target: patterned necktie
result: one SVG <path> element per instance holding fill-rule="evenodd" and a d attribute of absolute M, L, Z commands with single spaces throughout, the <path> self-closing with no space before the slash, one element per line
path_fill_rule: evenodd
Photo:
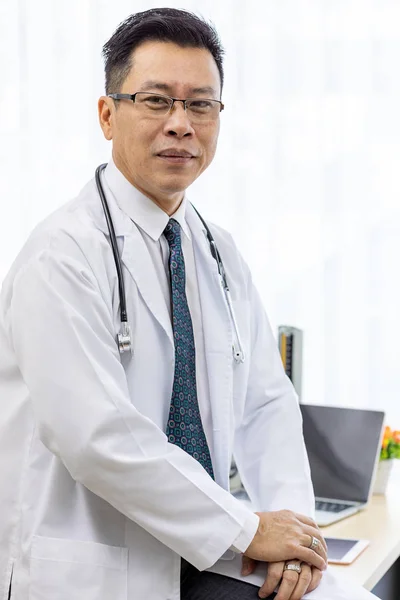
<path fill-rule="evenodd" d="M 214 476 L 210 453 L 202 424 L 197 397 L 196 382 L 195 353 L 195 347 L 191 316 L 187 301 L 185 287 L 185 266 L 181 243 L 181 231 L 179 223 L 171 218 L 164 232 L 170 248 L 169 266 L 171 279 L 172 301 L 172 314 L 175 350 L 175 366 L 172 396 L 166 434 L 169 441 L 183 449 L 200 463 L 213 479 Z"/>

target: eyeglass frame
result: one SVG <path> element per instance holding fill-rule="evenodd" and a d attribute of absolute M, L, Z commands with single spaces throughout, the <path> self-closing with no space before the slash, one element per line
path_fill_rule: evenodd
<path fill-rule="evenodd" d="M 225 108 L 224 104 L 219 100 L 208 98 L 194 97 L 183 99 L 175 98 L 167 95 L 161 94 L 154 92 L 143 91 L 139 91 L 133 94 L 121 93 L 116 93 L 108 94 L 107 96 L 115 100 L 119 100 L 126 99 L 131 100 L 135 105 L 135 99 L 137 94 L 147 94 L 151 95 L 158 96 L 172 100 L 172 104 L 167 112 L 161 116 L 165 116 L 170 113 L 173 109 L 175 102 L 182 102 L 185 112 L 187 111 L 186 102 L 195 100 L 199 100 L 217 102 L 220 106 L 220 113 Z"/>

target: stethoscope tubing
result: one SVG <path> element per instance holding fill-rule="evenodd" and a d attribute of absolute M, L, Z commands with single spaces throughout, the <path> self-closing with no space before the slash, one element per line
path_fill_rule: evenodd
<path fill-rule="evenodd" d="M 110 239 L 116 268 L 117 272 L 119 289 L 121 321 L 126 323 L 128 320 L 127 316 L 126 301 L 125 288 L 121 262 L 118 250 L 114 226 L 100 178 L 101 173 L 107 165 L 105 163 L 98 166 L 95 173 L 95 177 L 98 190 L 101 200 L 106 220 L 110 235 Z"/>

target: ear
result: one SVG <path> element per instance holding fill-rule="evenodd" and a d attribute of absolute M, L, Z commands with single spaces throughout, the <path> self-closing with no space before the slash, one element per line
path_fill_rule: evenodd
<path fill-rule="evenodd" d="M 106 96 L 101 96 L 98 101 L 98 110 L 99 122 L 103 132 L 104 136 L 107 140 L 111 140 L 113 136 L 113 125 L 116 111 L 115 106 L 113 99 Z"/>

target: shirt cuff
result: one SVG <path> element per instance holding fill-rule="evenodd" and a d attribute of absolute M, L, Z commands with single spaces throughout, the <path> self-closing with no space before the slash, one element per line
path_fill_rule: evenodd
<path fill-rule="evenodd" d="M 252 541 L 257 531 L 259 525 L 260 517 L 254 513 L 245 521 L 243 528 L 232 544 L 230 549 L 237 553 L 244 553 L 247 549 Z"/>

